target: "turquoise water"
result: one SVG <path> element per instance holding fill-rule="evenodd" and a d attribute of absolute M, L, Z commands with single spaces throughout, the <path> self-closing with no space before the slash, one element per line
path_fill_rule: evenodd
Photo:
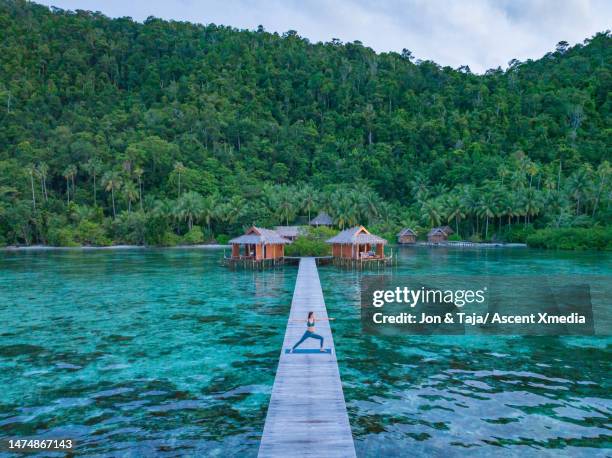
<path fill-rule="evenodd" d="M 290 266 L 268 272 L 232 271 L 219 266 L 220 251 L 189 249 L 152 250 L 0 252 L 0 437 L 67 437 L 76 439 L 81 456 L 255 456 L 263 426 L 297 270 Z M 375 337 L 362 335 L 359 317 L 359 274 L 327 266 L 319 269 L 329 313 L 337 318 L 333 330 L 348 410 L 359 456 L 427 456 L 489 456 L 494 453 L 510 456 L 605 456 L 611 453 L 610 339 L 590 337 L 556 338 L 518 337 Z M 400 265 L 391 273 L 463 273 L 514 274 L 521 273 L 610 274 L 611 256 L 599 253 L 558 253 L 529 250 L 402 249 Z"/>
<path fill-rule="evenodd" d="M 256 454 L 274 376 L 296 274 L 295 266 L 268 272 L 230 271 L 219 266 L 220 251 L 176 250 L 69 251 L 0 254 L 0 437 L 75 438 L 82 453 L 118 456 L 184 455 L 199 456 L 252 456 Z"/>
<path fill-rule="evenodd" d="M 320 274 L 329 314 L 337 318 L 333 331 L 347 406 L 359 456 L 406 456 L 406 450 L 412 456 L 594 456 L 612 456 L 612 403 L 610 399 L 611 347 L 612 339 L 604 337 L 419 336 L 375 337 L 361 334 L 358 284 L 360 276 L 374 273 L 339 272 L 325 267 Z M 609 254 L 548 252 L 525 249 L 484 249 L 404 248 L 400 251 L 401 262 L 392 274 L 523 275 L 554 274 L 575 275 L 610 275 L 612 258 Z"/>

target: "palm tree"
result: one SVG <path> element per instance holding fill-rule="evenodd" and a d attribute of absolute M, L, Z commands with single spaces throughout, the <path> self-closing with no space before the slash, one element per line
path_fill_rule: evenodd
<path fill-rule="evenodd" d="M 69 173 L 70 175 L 72 194 L 72 199 L 74 202 L 76 195 L 76 178 L 78 171 L 78 167 L 74 164 L 72 164 L 68 166 Z"/>
<path fill-rule="evenodd" d="M 354 214 L 354 209 L 351 204 L 350 200 L 345 196 L 343 196 L 336 201 L 335 209 L 334 213 L 336 216 L 335 220 L 337 225 L 342 229 L 346 226 L 350 226 L 355 219 Z"/>
<path fill-rule="evenodd" d="M 458 193 L 460 197 L 461 204 L 464 210 L 465 214 L 473 218 L 471 220 L 472 226 L 471 228 L 473 233 L 478 233 L 478 225 L 479 221 L 478 217 L 479 199 L 479 192 L 474 186 L 470 185 L 463 185 L 458 187 Z M 473 223 L 475 220 L 475 228 Z"/>
<path fill-rule="evenodd" d="M 571 208 L 567 201 L 566 197 L 553 186 L 553 189 L 548 191 L 545 198 L 544 204 L 546 208 L 547 213 L 555 216 L 554 221 L 555 227 L 558 228 L 560 227 L 562 218 L 567 215 L 571 213 Z"/>
<path fill-rule="evenodd" d="M 345 204 L 348 209 L 348 215 L 349 217 L 347 221 L 350 226 L 354 226 L 360 223 L 360 195 L 353 191 L 347 193 L 345 198 L 346 200 Z"/>
<path fill-rule="evenodd" d="M 128 213 L 131 213 L 131 206 L 132 202 L 138 198 L 138 191 L 134 183 L 130 179 L 123 184 L 123 193 L 128 203 Z"/>
<path fill-rule="evenodd" d="M 85 205 L 76 205 L 71 209 L 70 214 L 71 218 L 77 223 L 85 220 L 93 220 L 95 217 L 95 209 L 89 206 Z"/>
<path fill-rule="evenodd" d="M 608 161 L 603 161 L 599 166 L 596 171 L 595 175 L 597 184 L 596 187 L 596 193 L 593 208 L 592 214 L 592 218 L 594 218 L 598 207 L 602 192 L 606 189 L 610 175 L 612 172 L 612 168 Z"/>
<path fill-rule="evenodd" d="M 223 204 L 218 206 L 216 214 L 221 219 L 227 224 L 231 226 L 237 223 L 240 218 L 244 215 L 246 203 L 244 199 L 241 196 L 235 195 L 228 201 Z"/>
<path fill-rule="evenodd" d="M 501 200 L 500 204 L 501 214 L 507 216 L 507 223 L 508 231 L 510 228 L 511 218 L 515 216 L 515 204 L 514 195 L 508 192 Z"/>
<path fill-rule="evenodd" d="M 526 171 L 527 173 L 530 177 L 529 184 L 529 188 L 533 187 L 532 186 L 533 177 L 538 174 L 539 170 L 539 169 L 538 165 L 534 162 L 533 161 L 529 161 L 526 166 Z"/>
<path fill-rule="evenodd" d="M 372 105 L 368 103 L 364 108 L 363 113 L 363 118 L 365 122 L 368 133 L 368 145 L 371 146 L 373 142 L 373 134 L 372 130 L 373 128 L 373 122 L 375 118 L 375 111 Z"/>
<path fill-rule="evenodd" d="M 34 184 L 34 176 L 36 172 L 36 169 L 34 165 L 30 164 L 25 169 L 28 174 L 30 177 L 32 200 L 34 210 L 36 210 L 36 202 Z"/>
<path fill-rule="evenodd" d="M 176 207 L 174 201 L 167 199 L 158 199 L 151 205 L 151 209 L 149 215 L 154 218 L 161 220 L 165 223 L 167 223 L 173 215 L 173 212 Z"/>
<path fill-rule="evenodd" d="M 359 221 L 359 196 L 356 192 L 343 189 L 338 189 L 328 196 L 330 206 L 331 206 L 330 213 L 334 218 L 335 223 L 342 229 L 347 226 L 355 226 Z"/>
<path fill-rule="evenodd" d="M 538 214 L 540 210 L 540 197 L 537 191 L 532 189 L 528 189 L 525 194 L 525 208 L 524 206 L 527 222 L 529 224 L 529 218 Z"/>
<path fill-rule="evenodd" d="M 501 179 L 501 185 L 503 186 L 505 178 L 509 175 L 510 175 L 510 169 L 504 164 L 502 164 L 498 167 L 497 172 L 498 174 Z"/>
<path fill-rule="evenodd" d="M 311 185 L 307 185 L 302 188 L 301 206 L 302 210 L 306 210 L 308 217 L 308 221 L 312 220 L 311 219 L 311 210 L 315 207 L 317 199 L 317 195 L 315 190 Z"/>
<path fill-rule="evenodd" d="M 520 217 L 523 216 L 524 218 L 524 227 L 528 226 L 527 225 L 526 200 L 526 192 L 523 188 L 515 191 L 514 195 L 515 209 L 514 213 L 517 218 L 517 223 L 521 222 L 520 221 Z"/>
<path fill-rule="evenodd" d="M 49 169 L 48 165 L 46 163 L 42 162 L 38 164 L 37 169 L 37 174 L 40 178 L 41 182 L 41 188 L 44 200 L 46 201 L 48 200 L 48 196 L 46 184 L 46 180 L 48 175 Z"/>
<path fill-rule="evenodd" d="M 260 196 L 261 204 L 265 210 L 267 215 L 273 215 L 277 208 L 278 194 L 276 185 L 272 185 L 266 182 L 262 187 L 260 192 Z"/>
<path fill-rule="evenodd" d="M 186 171 L 186 167 L 184 166 L 182 162 L 179 161 L 174 164 L 174 172 L 177 173 L 178 177 L 178 195 L 180 198 L 181 194 L 181 174 L 182 174 Z"/>
<path fill-rule="evenodd" d="M 461 219 L 465 218 L 464 208 L 461 201 L 460 197 L 455 193 L 448 197 L 445 201 L 445 211 L 447 218 L 447 223 L 450 223 L 453 219 L 455 223 L 455 230 L 458 236 L 459 234 L 458 224 Z"/>
<path fill-rule="evenodd" d="M 412 217 L 412 215 L 405 213 L 406 214 L 402 215 L 399 221 L 400 226 L 406 228 L 411 228 L 417 231 L 420 226 L 419 221 L 418 221 Z"/>
<path fill-rule="evenodd" d="M 394 218 L 397 213 L 396 209 L 390 204 L 384 201 L 381 201 L 378 208 L 378 217 L 387 228 L 391 228 L 389 230 L 395 229 Z M 393 225 L 393 228 L 390 227 Z"/>
<path fill-rule="evenodd" d="M 414 196 L 416 201 L 421 205 L 429 196 L 429 192 L 427 179 L 421 175 L 416 175 L 411 186 L 412 192 Z"/>
<path fill-rule="evenodd" d="M 365 190 L 355 194 L 359 201 L 359 208 L 362 215 L 368 223 L 379 216 L 380 199 L 377 194 L 373 191 L 369 190 Z"/>
<path fill-rule="evenodd" d="M 448 190 L 447 186 L 441 183 L 440 183 L 433 185 L 431 188 L 431 195 L 434 196 L 441 196 L 447 193 L 449 191 Z"/>
<path fill-rule="evenodd" d="M 485 217 L 486 222 L 485 231 L 485 240 L 488 240 L 488 236 L 489 218 L 495 217 L 497 212 L 496 210 L 494 196 L 490 193 L 485 193 L 482 197 L 480 201 L 478 212 L 481 217 Z"/>
<path fill-rule="evenodd" d="M 503 221 L 503 217 L 505 214 L 505 198 L 507 194 L 507 190 L 499 183 L 488 179 L 485 183 L 485 189 L 491 189 L 491 193 L 493 202 L 494 202 L 495 218 L 498 218 L 499 223 L 498 225 L 498 229 L 500 232 L 502 227 Z"/>
<path fill-rule="evenodd" d="M 208 233 L 212 236 L 211 224 L 213 219 L 216 215 L 218 198 L 214 195 L 210 195 L 205 197 L 202 201 L 201 216 L 203 220 L 207 225 Z"/>
<path fill-rule="evenodd" d="M 203 207 L 202 202 L 202 197 L 198 192 L 190 191 L 181 196 L 177 202 L 177 216 L 181 219 L 187 221 L 189 230 L 193 229 L 194 222 L 201 216 Z"/>
<path fill-rule="evenodd" d="M 113 213 L 113 218 L 116 218 L 115 192 L 115 191 L 121 188 L 121 178 L 120 174 L 116 171 L 107 171 L 103 176 L 102 180 L 104 184 L 105 188 L 107 192 L 111 192 L 112 203 Z"/>
<path fill-rule="evenodd" d="M 319 209 L 324 211 L 333 216 L 335 209 L 335 194 L 331 192 L 327 191 L 322 193 L 318 197 L 318 205 Z"/>
<path fill-rule="evenodd" d="M 443 216 L 443 211 L 442 207 L 437 199 L 429 199 L 421 204 L 421 209 L 422 217 L 426 218 L 426 222 L 432 227 L 439 226 L 442 220 Z"/>
<path fill-rule="evenodd" d="M 97 188 L 96 183 L 97 175 L 101 172 L 102 168 L 102 164 L 100 160 L 96 158 L 90 158 L 84 165 L 85 170 L 88 172 L 93 179 L 93 188 L 94 206 L 98 205 L 97 204 Z"/>
<path fill-rule="evenodd" d="M 70 183 L 72 183 L 72 187 L 73 201 L 75 194 L 75 177 L 77 172 L 77 168 L 74 164 L 70 164 L 72 165 L 67 166 L 63 173 L 63 175 L 66 180 L 67 199 L 67 203 L 70 204 Z"/>
<path fill-rule="evenodd" d="M 295 208 L 295 197 L 293 192 L 291 188 L 285 187 L 279 189 L 279 195 L 277 211 L 278 215 L 281 219 L 284 218 L 287 226 L 289 220 L 294 218 L 296 213 Z"/>
<path fill-rule="evenodd" d="M 567 183 L 570 194 L 576 202 L 576 215 L 580 214 L 580 207 L 581 201 L 585 199 L 591 182 L 589 178 L 591 168 L 589 164 L 588 166 L 582 166 L 571 175 Z"/>
<path fill-rule="evenodd" d="M 137 179 L 138 183 L 138 194 L 140 209 L 143 210 L 143 195 L 142 178 L 144 171 L 141 167 L 137 166 L 134 170 L 133 172 Z"/>
<path fill-rule="evenodd" d="M 165 199 L 162 200 L 158 199 L 154 203 L 151 209 L 151 214 L 156 217 L 163 218 L 167 218 L 172 215 L 172 211 L 175 206 L 173 202 L 169 200 Z"/>

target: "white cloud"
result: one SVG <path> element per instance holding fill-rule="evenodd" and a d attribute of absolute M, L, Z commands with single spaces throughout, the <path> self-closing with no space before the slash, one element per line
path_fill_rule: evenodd
<path fill-rule="evenodd" d="M 612 2 L 607 0 L 379 0 L 375 2 L 364 0 L 228 0 L 222 1 L 170 0 L 38 0 L 42 3 L 66 9 L 81 9 L 98 10 L 111 17 L 130 16 L 140 21 L 150 16 L 208 24 L 213 23 L 253 29 L 261 24 L 269 31 L 283 32 L 293 29 L 313 41 L 328 41 L 336 37 L 346 42 L 358 40 L 378 51 L 398 51 L 408 47 L 419 59 L 430 59 L 442 65 L 458 66 L 467 64 L 475 73 L 499 66 L 505 67 L 511 59 L 536 59 L 553 49 L 557 42 L 565 40 L 573 44 L 609 28 L 612 21 Z"/>

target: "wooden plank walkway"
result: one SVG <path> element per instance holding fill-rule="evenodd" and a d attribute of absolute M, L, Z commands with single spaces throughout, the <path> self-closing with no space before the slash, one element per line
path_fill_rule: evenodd
<path fill-rule="evenodd" d="M 308 311 L 314 311 L 316 318 L 328 318 L 316 264 L 314 258 L 301 258 L 290 312 L 289 320 L 303 320 L 299 322 L 288 322 L 259 450 L 259 457 L 355 457 L 355 451 L 342 388 L 331 330 L 328 321 L 316 321 L 316 332 L 324 337 L 324 348 L 331 348 L 331 353 L 286 353 L 285 349 L 290 348 L 300 339 L 306 329 L 306 321 Z M 320 341 L 308 338 L 299 348 L 317 349 Z"/>

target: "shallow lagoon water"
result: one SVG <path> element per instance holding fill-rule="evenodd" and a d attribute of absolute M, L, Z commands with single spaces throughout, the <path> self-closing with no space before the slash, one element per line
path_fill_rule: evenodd
<path fill-rule="evenodd" d="M 230 271 L 218 265 L 222 251 L 170 249 L 166 250 L 72 251 L 0 253 L 0 437 L 65 437 L 75 439 L 82 454 L 117 456 L 228 456 L 251 456 L 256 454 L 274 377 L 296 273 L 295 266 L 266 272 Z"/>
<path fill-rule="evenodd" d="M 290 266 L 266 272 L 232 271 L 219 266 L 220 250 L 177 249 L 108 251 L 0 252 L 0 437 L 74 437 L 83 456 L 255 456 L 263 426 L 297 270 Z M 373 337 L 360 334 L 358 282 L 362 274 L 327 266 L 319 269 L 329 313 L 337 318 L 332 328 L 358 456 L 439 455 L 489 456 L 495 452 L 508 456 L 605 456 L 610 454 L 612 404 L 610 400 L 610 338 L 597 337 Z M 547 273 L 610 274 L 610 255 L 598 253 L 559 253 L 520 249 L 407 249 L 400 249 L 400 264 L 392 273 L 487 274 Z"/>
<path fill-rule="evenodd" d="M 373 275 L 379 272 L 345 272 L 343 276 L 333 269 L 320 269 L 322 285 L 329 314 L 336 317 L 334 336 L 346 401 L 358 456 L 407 456 L 447 456 L 611 456 L 612 403 L 610 399 L 611 339 L 606 337 L 467 336 L 371 336 L 360 333 L 359 282 L 362 275 Z M 399 249 L 400 264 L 389 273 L 396 275 L 534 275 L 609 275 L 612 257 L 608 254 L 551 252 L 526 249 L 408 248 Z"/>

